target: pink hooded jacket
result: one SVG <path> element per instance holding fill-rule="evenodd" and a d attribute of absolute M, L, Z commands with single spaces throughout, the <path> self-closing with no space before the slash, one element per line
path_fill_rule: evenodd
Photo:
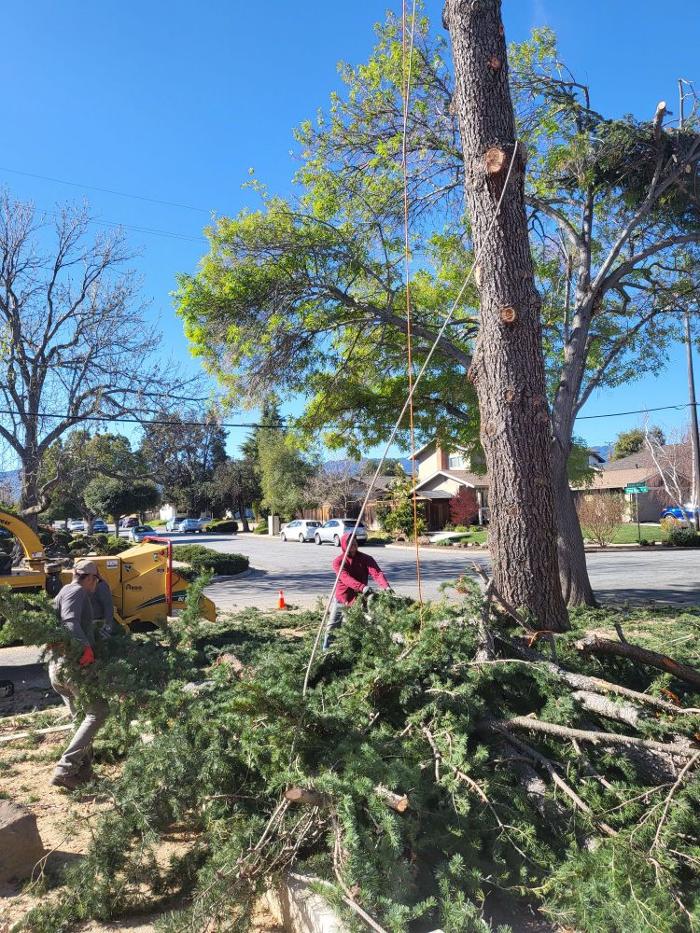
<path fill-rule="evenodd" d="M 347 558 L 336 587 L 335 597 L 338 603 L 348 605 L 354 601 L 358 594 L 364 591 L 371 575 L 381 588 L 387 589 L 389 584 L 377 563 L 372 557 L 358 551 L 352 558 Z M 341 540 L 341 554 L 334 559 L 332 566 L 335 573 L 337 574 L 342 562 L 343 557 L 351 537 L 351 533 L 345 533 Z"/>

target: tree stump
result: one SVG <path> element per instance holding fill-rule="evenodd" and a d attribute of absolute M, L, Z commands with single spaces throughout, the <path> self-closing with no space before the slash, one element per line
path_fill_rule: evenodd
<path fill-rule="evenodd" d="M 45 852 L 37 826 L 36 817 L 25 807 L 7 800 L 0 800 L 0 882 L 22 881 L 31 877 L 32 872 L 37 862 L 44 856 Z"/>

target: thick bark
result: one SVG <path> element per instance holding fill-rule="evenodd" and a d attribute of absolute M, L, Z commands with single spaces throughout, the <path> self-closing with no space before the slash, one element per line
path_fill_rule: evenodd
<path fill-rule="evenodd" d="M 495 586 L 510 603 L 530 610 L 542 628 L 560 632 L 569 626 L 558 575 L 550 445 L 550 433 L 541 339 L 540 298 L 535 287 L 524 200 L 525 149 L 516 147 L 514 117 L 508 82 L 506 47 L 499 0 L 446 0 L 445 18 L 452 42 L 456 85 L 455 100 L 462 138 L 468 203 L 474 244 L 480 268 L 481 323 L 470 373 L 479 397 L 482 439 L 490 481 L 491 513 L 490 539 Z M 502 206 L 494 222 L 497 202 L 503 193 Z"/>
<path fill-rule="evenodd" d="M 595 606 L 596 602 L 588 575 L 583 538 L 572 492 L 569 483 L 567 468 L 568 453 L 563 450 L 561 444 L 555 439 L 552 444 L 552 462 L 553 484 L 556 507 L 558 561 L 563 598 L 568 606 L 586 605 Z"/>

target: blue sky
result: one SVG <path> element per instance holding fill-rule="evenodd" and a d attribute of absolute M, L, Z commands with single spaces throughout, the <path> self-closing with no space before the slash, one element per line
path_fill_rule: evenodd
<path fill-rule="evenodd" d="M 85 4 L 82 0 L 34 0 L 16 5 L 4 19 L 0 79 L 4 88 L 0 185 L 48 210 L 60 201 L 86 199 L 103 222 L 123 224 L 131 244 L 140 251 L 134 264 L 143 278 L 143 293 L 150 301 L 149 315 L 159 317 L 164 335 L 163 347 L 181 366 L 194 368 L 170 297 L 177 271 L 193 271 L 206 246 L 201 233 L 210 212 L 236 213 L 254 197 L 241 188 L 251 166 L 272 191 L 286 193 L 293 170 L 291 129 L 326 104 L 330 92 L 339 85 L 335 63 L 365 61 L 373 44 L 372 23 L 383 18 L 386 9 L 400 10 L 400 0 L 352 3 L 274 0 L 264 5 L 234 0 L 210 0 L 202 5 L 182 0 Z M 647 119 L 663 97 L 675 111 L 677 77 L 697 78 L 697 50 L 700 44 L 700 4 L 690 3 L 675 22 L 659 20 L 659 5 L 649 0 L 504 0 L 503 8 L 508 40 L 522 40 L 534 25 L 549 24 L 558 34 L 562 57 L 593 90 L 593 106 L 611 117 L 629 112 Z M 684 402 L 686 394 L 684 351 L 678 347 L 664 372 L 627 387 L 599 394 L 585 407 L 586 416 Z M 640 421 L 640 416 L 581 421 L 577 427 L 591 444 L 601 444 Z M 187 205 L 169 206 L 92 190 L 89 185 Z M 661 412 L 652 419 L 668 426 L 685 422 L 687 412 Z M 442 2 L 426 0 L 425 10 L 438 25 Z M 30 176 L 41 175 L 77 183 L 72 187 Z M 231 431 L 231 450 L 246 432 Z"/>

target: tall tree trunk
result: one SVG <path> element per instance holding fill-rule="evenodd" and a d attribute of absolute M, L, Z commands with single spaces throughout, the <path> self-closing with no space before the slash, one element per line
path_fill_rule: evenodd
<path fill-rule="evenodd" d="M 568 455 L 562 448 L 561 444 L 555 439 L 552 443 L 552 463 L 553 485 L 556 507 L 558 557 L 561 586 L 564 600 L 568 606 L 586 605 L 596 606 L 595 599 L 588 575 L 582 534 L 573 496 L 569 483 L 567 467 Z"/>
<path fill-rule="evenodd" d="M 479 397 L 482 439 L 490 481 L 491 511 L 490 544 L 496 586 L 510 602 L 530 610 L 543 628 L 561 632 L 569 626 L 558 574 L 550 446 L 550 432 L 541 340 L 540 298 L 535 287 L 524 200 L 525 151 L 521 148 L 515 155 L 512 172 L 499 215 L 490 230 L 498 199 L 503 191 L 515 143 L 515 125 L 507 73 L 507 54 L 499 0 L 446 0 L 445 18 L 452 42 L 455 73 L 455 99 L 463 146 L 467 197 L 475 250 L 480 259 L 481 324 L 470 373 Z"/>

